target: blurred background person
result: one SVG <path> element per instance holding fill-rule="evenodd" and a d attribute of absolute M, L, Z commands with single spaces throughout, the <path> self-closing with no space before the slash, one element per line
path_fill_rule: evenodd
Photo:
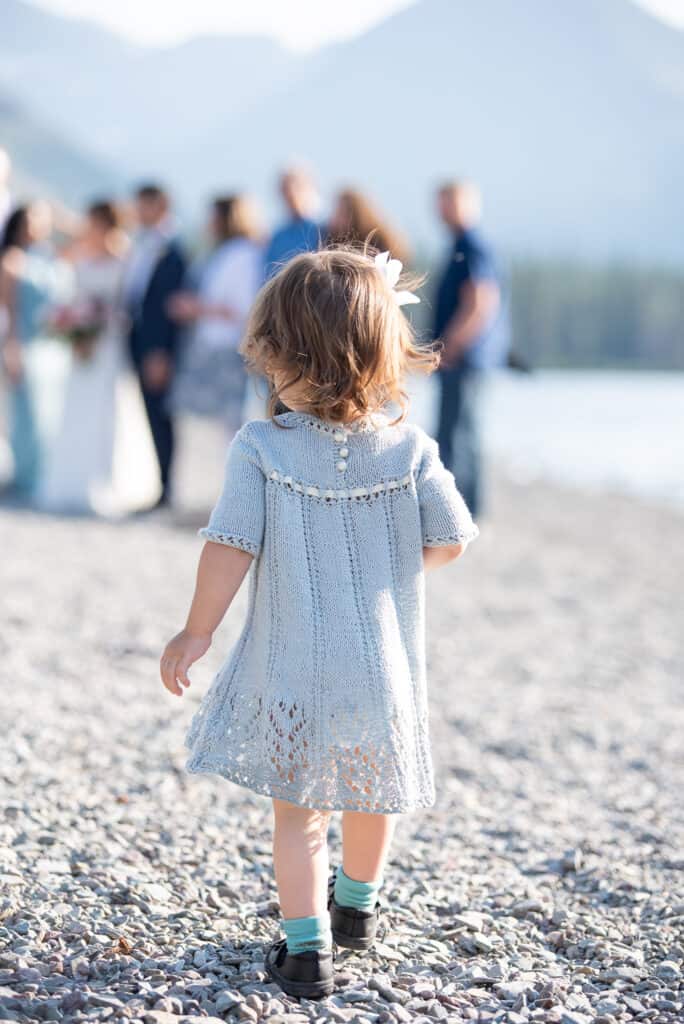
<path fill-rule="evenodd" d="M 410 255 L 406 239 L 366 195 L 358 190 L 347 188 L 338 194 L 328 226 L 328 241 L 334 243 L 370 244 L 380 252 L 389 251 L 393 257 L 404 263 L 408 262 Z"/>
<path fill-rule="evenodd" d="M 481 422 L 484 376 L 487 371 L 505 364 L 506 345 L 499 276 L 491 250 L 477 229 L 481 216 L 481 198 L 479 189 L 473 182 L 447 182 L 437 192 L 438 213 L 451 235 L 447 258 L 437 275 L 434 305 L 434 338 L 444 344 L 438 376 L 440 388 L 437 437 L 442 461 L 454 474 L 459 488 L 473 514 L 478 515 L 482 506 L 481 454 Z"/>
<path fill-rule="evenodd" d="M 44 472 L 38 491 L 38 500 L 42 508 L 65 512 L 112 512 L 117 510 L 113 473 L 115 440 L 123 436 L 116 420 L 125 416 L 127 432 L 133 431 L 139 443 L 149 430 L 140 404 L 117 404 L 117 388 L 124 364 L 123 324 L 118 305 L 125 257 L 128 241 L 121 229 L 116 208 L 110 200 L 101 200 L 90 205 L 78 236 L 61 255 L 74 264 L 74 289 L 71 302 L 64 310 L 64 314 L 90 318 L 92 327 L 84 344 L 72 346 L 72 356 L 65 384 L 62 412 L 56 433 L 45 453 Z M 140 464 L 140 454 L 129 450 L 122 458 L 130 475 Z M 146 468 L 151 478 L 155 470 L 148 461 Z"/>
<path fill-rule="evenodd" d="M 170 313 L 177 322 L 190 326 L 172 396 L 172 404 L 175 411 L 216 418 L 221 421 L 230 436 L 238 430 L 243 420 L 247 381 L 243 359 L 238 350 L 250 309 L 263 280 L 264 234 L 262 219 L 254 202 L 245 195 L 235 194 L 217 198 L 211 203 L 208 228 L 213 249 L 197 275 L 197 290 L 181 292 L 173 296 L 169 304 Z"/>
<path fill-rule="evenodd" d="M 11 160 L 9 154 L 4 148 L 0 147 L 0 236 L 1 236 L 12 209 L 12 198 L 10 185 L 11 173 Z"/>
<path fill-rule="evenodd" d="M 44 330 L 46 313 L 58 294 L 59 280 L 54 260 L 45 245 L 51 234 L 52 220 L 49 204 L 40 201 L 15 208 L 7 219 L 0 243 L 0 307 L 4 311 L 1 347 L 2 363 L 9 390 L 9 437 L 13 463 L 13 485 L 18 495 L 26 498 L 32 496 L 38 483 L 41 466 L 41 435 L 37 397 L 30 373 L 30 349 Z"/>
<path fill-rule="evenodd" d="M 265 258 L 265 278 L 269 278 L 289 259 L 301 252 L 314 251 L 321 245 L 322 230 L 317 218 L 320 206 L 320 198 L 312 173 L 303 167 L 292 167 L 282 173 L 279 184 L 281 197 L 287 210 L 287 219 L 273 234 L 266 249 Z"/>
<path fill-rule="evenodd" d="M 135 199 L 135 209 L 138 228 L 124 273 L 123 300 L 130 320 L 129 343 L 130 354 L 139 379 L 159 466 L 161 492 L 157 505 L 161 507 L 169 504 L 172 465 L 174 452 L 174 429 L 168 403 L 175 368 L 179 329 L 178 321 L 169 314 L 169 300 L 181 287 L 186 271 L 186 261 L 171 214 L 169 197 L 160 185 L 149 183 L 138 188 Z"/>

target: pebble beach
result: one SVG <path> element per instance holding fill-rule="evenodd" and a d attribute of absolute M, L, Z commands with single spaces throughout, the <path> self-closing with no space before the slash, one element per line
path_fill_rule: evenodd
<path fill-rule="evenodd" d="M 432 810 L 401 819 L 386 876 L 382 937 L 370 954 L 338 953 L 336 994 L 318 1003 L 285 997 L 264 971 L 264 945 L 278 934 L 278 904 L 270 865 L 268 801 L 215 777 L 186 775 L 183 739 L 191 715 L 240 628 L 246 597 L 241 593 L 182 702 L 164 692 L 156 665 L 164 641 L 182 624 L 193 582 L 201 514 L 162 513 L 120 522 L 56 518 L 0 505 L 0 655 L 3 685 L 0 768 L 0 1021 L 98 1021 L 161 1024 L 269 1021 L 273 1024 L 469 1021 L 509 1024 L 615 1024 L 626 1021 L 684 1021 L 684 598 L 684 520 L 680 513 L 619 496 L 590 495 L 540 484 L 514 485 L 499 477 L 479 539 L 463 559 L 429 578 L 428 653 L 438 801 Z M 333 863 L 340 845 L 336 822 L 331 833 Z"/>

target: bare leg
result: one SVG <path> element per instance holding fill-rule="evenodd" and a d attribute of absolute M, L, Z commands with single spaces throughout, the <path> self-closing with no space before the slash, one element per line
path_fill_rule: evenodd
<path fill-rule="evenodd" d="M 327 835 L 330 817 L 328 812 L 299 807 L 284 801 L 273 799 L 274 825 L 273 848 L 274 867 L 282 916 L 285 920 L 324 915 L 327 911 L 327 888 L 329 865 L 328 858 Z"/>
<path fill-rule="evenodd" d="M 342 821 L 343 845 L 343 869 L 346 876 L 355 881 L 373 882 L 381 880 L 395 825 L 395 816 L 349 811 L 344 811 Z"/>

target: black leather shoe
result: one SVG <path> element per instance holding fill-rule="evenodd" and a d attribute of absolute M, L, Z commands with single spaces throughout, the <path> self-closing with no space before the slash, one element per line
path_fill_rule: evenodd
<path fill-rule="evenodd" d="M 287 994 L 297 998 L 319 999 L 329 995 L 334 991 L 334 983 L 332 954 L 331 950 L 310 951 L 294 954 L 288 952 L 285 938 L 275 942 L 269 947 L 266 957 L 266 968 L 272 978 Z"/>
<path fill-rule="evenodd" d="M 373 911 L 368 911 L 337 905 L 334 896 L 334 876 L 329 882 L 329 900 L 328 904 L 331 920 L 331 928 L 333 940 L 337 945 L 345 948 L 359 951 L 368 950 L 375 940 L 378 927 L 380 911 L 380 904 L 377 902 Z"/>

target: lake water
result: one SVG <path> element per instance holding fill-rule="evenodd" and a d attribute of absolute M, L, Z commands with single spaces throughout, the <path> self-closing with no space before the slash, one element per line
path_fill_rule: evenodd
<path fill-rule="evenodd" d="M 622 491 L 684 506 L 684 373 L 632 373 L 580 371 L 540 371 L 529 375 L 504 373 L 493 379 L 488 396 L 487 447 L 492 457 L 515 479 L 526 481 L 540 478 L 593 489 Z M 414 386 L 413 418 L 430 430 L 433 424 L 435 405 L 435 380 L 423 380 Z"/>
<path fill-rule="evenodd" d="M 487 399 L 486 444 L 491 457 L 513 478 L 523 482 L 542 479 L 599 490 L 627 492 L 684 507 L 684 373 L 632 373 L 581 371 L 541 371 L 531 374 L 503 373 L 492 379 Z M 63 346 L 47 344 L 41 354 L 42 404 L 47 420 L 57 419 L 66 365 Z M 431 431 L 434 427 L 436 382 L 433 378 L 413 381 L 411 418 Z M 0 474 L 8 465 L 0 414 Z M 217 463 L 222 460 L 222 439 L 217 432 Z M 250 401 L 249 416 L 259 415 L 260 405 Z"/>

